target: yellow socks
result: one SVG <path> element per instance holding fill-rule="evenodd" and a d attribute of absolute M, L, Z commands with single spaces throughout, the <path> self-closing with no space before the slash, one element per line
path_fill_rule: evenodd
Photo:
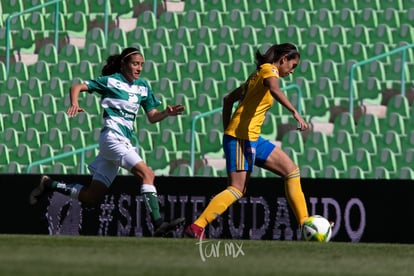
<path fill-rule="evenodd" d="M 205 209 L 202 213 L 194 223 L 195 224 L 200 227 L 205 228 L 208 224 L 214 220 L 220 215 L 226 211 L 228 207 L 243 196 L 243 193 L 239 191 L 239 190 L 232 186 L 228 186 L 227 189 L 218 194 L 213 198 Z"/>
<path fill-rule="evenodd" d="M 308 216 L 308 212 L 306 203 L 304 195 L 301 188 L 300 177 L 300 173 L 298 168 L 297 168 L 285 177 L 285 191 L 288 202 L 299 224 L 302 225 L 304 221 Z"/>

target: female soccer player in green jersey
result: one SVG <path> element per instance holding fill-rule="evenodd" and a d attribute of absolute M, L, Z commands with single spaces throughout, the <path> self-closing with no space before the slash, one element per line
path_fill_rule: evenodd
<path fill-rule="evenodd" d="M 142 180 L 141 191 L 147 208 L 150 213 L 154 227 L 154 236 L 162 236 L 184 222 L 183 217 L 166 223 L 161 219 L 156 188 L 154 184 L 155 174 L 143 161 L 137 150 L 130 142 L 133 130 L 133 124 L 140 107 L 144 109 L 148 120 L 152 123 L 158 122 L 170 116 L 180 115 L 184 109 L 183 105 L 168 106 L 162 112 L 155 108 L 162 103 L 156 98 L 148 82 L 141 77 L 144 60 L 142 53 L 135 48 L 126 48 L 119 54 L 108 57 L 102 71 L 102 76 L 94 80 L 88 80 L 83 83 L 72 85 L 70 89 L 70 98 L 71 104 L 67 111 L 68 117 L 75 117 L 79 111 L 84 113 L 84 109 L 80 107 L 78 99 L 81 92 L 97 92 L 101 98 L 101 105 L 103 109 L 103 125 L 100 136 L 99 145 L 99 154 L 88 167 L 92 175 L 92 180 L 89 186 L 62 183 L 53 180 L 47 176 L 42 176 L 40 183 L 32 192 L 30 196 L 30 204 L 35 204 L 39 197 L 50 191 L 57 191 L 85 203 L 96 204 L 102 201 L 104 196 L 117 174 L 120 167 L 124 168 Z"/>
<path fill-rule="evenodd" d="M 267 169 L 284 178 L 286 196 L 299 224 L 302 225 L 308 215 L 305 199 L 301 188 L 299 168 L 281 148 L 260 136 L 260 132 L 266 113 L 271 107 L 275 100 L 289 110 L 298 123 L 298 130 L 307 130 L 308 125 L 281 90 L 279 86 L 279 79 L 293 73 L 300 60 L 300 54 L 295 46 L 287 43 L 272 46 L 263 55 L 257 50 L 256 59 L 257 70 L 250 75 L 246 82 L 223 98 L 223 124 L 224 130 L 223 145 L 226 161 L 226 168 L 229 180 L 229 186 L 213 198 L 200 216 L 184 230 L 187 237 L 205 238 L 204 230 L 206 226 L 224 212 L 227 208 L 244 195 L 249 177 L 254 165 Z M 232 115 L 233 104 L 238 102 L 237 107 Z"/>

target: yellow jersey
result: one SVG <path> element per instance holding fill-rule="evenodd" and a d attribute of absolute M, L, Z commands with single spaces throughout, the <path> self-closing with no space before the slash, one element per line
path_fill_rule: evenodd
<path fill-rule="evenodd" d="M 246 82 L 242 84 L 243 91 L 238 103 L 237 107 L 233 114 L 229 124 L 224 132 L 226 134 L 237 138 L 255 141 L 257 140 L 261 132 L 261 127 L 265 118 L 266 111 L 272 107 L 274 99 L 270 92 L 269 88 L 263 84 L 264 79 L 271 77 L 279 78 L 279 73 L 277 67 L 269 63 L 262 64 L 259 70 L 251 74 Z"/>

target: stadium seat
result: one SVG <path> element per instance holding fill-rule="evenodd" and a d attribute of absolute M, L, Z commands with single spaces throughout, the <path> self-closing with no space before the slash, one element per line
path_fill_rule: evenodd
<path fill-rule="evenodd" d="M 380 79 L 382 78 L 373 76 L 375 74 L 370 74 L 368 78 L 364 81 L 359 83 L 357 83 L 358 94 L 363 104 L 380 105 L 382 101 L 382 92 L 381 94 L 382 88 L 381 82 Z"/>
<path fill-rule="evenodd" d="M 174 60 L 167 60 L 165 64 L 163 64 L 159 65 L 159 67 L 160 75 L 169 79 L 174 82 L 178 82 L 181 81 L 182 76 L 181 71 L 181 66 Z M 185 66 L 185 65 L 186 64 L 182 65 Z"/>
<path fill-rule="evenodd" d="M 380 10 L 381 8 L 381 4 L 379 3 L 383 0 L 359 0 L 361 1 L 357 1 L 357 8 L 360 10 L 369 9 Z"/>
<path fill-rule="evenodd" d="M 188 164 L 183 163 L 176 166 L 172 171 L 171 175 L 174 176 L 192 176 L 193 174 L 193 172 L 190 165 Z"/>
<path fill-rule="evenodd" d="M 238 29 L 246 25 L 244 17 L 244 12 L 240 9 L 243 7 L 239 6 L 237 8 L 229 10 L 229 12 L 223 18 L 223 25 L 226 25 L 234 29 Z"/>
<path fill-rule="evenodd" d="M 39 78 L 35 77 L 30 77 L 28 81 L 22 83 L 22 90 L 25 91 L 30 92 L 30 94 L 35 100 L 41 97 L 42 97 L 43 93 L 42 81 Z"/>
<path fill-rule="evenodd" d="M 77 0 L 66 0 L 67 8 L 67 12 L 70 13 L 75 13 L 76 11 L 80 11 L 86 13 L 84 14 L 89 14 L 90 10 L 89 9 L 89 5 L 87 1 Z"/>
<path fill-rule="evenodd" d="M 301 165 L 300 166 L 300 172 L 301 178 L 317 178 L 319 176 L 319 172 L 316 171 L 312 166 L 305 164 Z"/>
<path fill-rule="evenodd" d="M 225 0 L 212 0 L 208 1 L 205 1 L 204 7 L 205 5 L 205 11 L 207 11 L 213 9 L 217 9 L 224 12 L 228 12 L 229 11 L 227 7 L 227 1 Z"/>
<path fill-rule="evenodd" d="M 147 152 L 151 152 L 154 148 L 153 136 L 152 136 L 151 132 L 146 129 L 142 128 L 138 130 L 137 138 L 138 138 L 139 147 L 144 149 Z"/>
<path fill-rule="evenodd" d="M 95 74 L 93 65 L 88 59 L 84 59 L 77 64 L 72 65 L 71 67 L 72 75 L 83 80 L 88 80 L 93 79 L 95 78 Z"/>
<path fill-rule="evenodd" d="M 380 122 L 379 118 L 374 114 L 370 113 L 365 113 L 367 114 L 364 114 L 358 119 L 356 127 L 356 131 L 359 135 L 360 136 L 361 135 L 363 131 L 368 130 L 372 132 L 376 137 L 378 137 L 382 135 L 381 131 Z"/>
<path fill-rule="evenodd" d="M 66 112 L 67 111 L 58 111 L 55 115 L 50 117 L 48 120 L 48 125 L 51 127 L 57 127 L 64 132 L 68 132 L 70 129 L 69 117 L 68 116 Z"/>
<path fill-rule="evenodd" d="M 217 170 L 214 166 L 205 164 L 196 169 L 195 176 L 212 177 L 218 177 L 219 175 Z"/>
<path fill-rule="evenodd" d="M 387 114 L 390 114 L 394 112 L 399 113 L 403 118 L 408 119 L 410 116 L 410 107 L 409 102 L 407 97 L 400 94 L 399 94 L 392 96 L 389 100 L 386 105 L 387 107 Z"/>
<path fill-rule="evenodd" d="M 317 174 L 321 173 L 324 167 L 323 157 L 321 153 L 318 148 L 312 147 L 310 147 L 305 149 L 299 160 L 299 164 L 301 164 L 301 168 L 303 166 L 308 166 L 312 168 L 312 169 L 315 173 L 314 178 Z M 301 176 L 302 174 L 302 168 L 301 170 Z"/>
<path fill-rule="evenodd" d="M 190 77 L 183 77 L 183 79 L 179 82 L 175 84 L 175 91 L 178 93 L 182 93 L 190 100 L 192 100 L 196 98 L 197 90 L 197 86 L 195 81 Z"/>
<path fill-rule="evenodd" d="M 340 148 L 333 147 L 335 148 L 331 148 L 330 152 L 324 158 L 324 164 L 329 164 L 329 165 L 334 167 L 341 177 L 348 171 L 348 165 L 347 156 L 344 151 Z"/>
<path fill-rule="evenodd" d="M 172 44 L 171 45 L 170 32 L 168 28 L 160 26 L 149 34 L 149 40 L 150 44 L 160 43 L 162 45 L 167 48 L 170 48 Z"/>
<path fill-rule="evenodd" d="M 341 174 L 338 169 L 334 166 L 330 165 L 327 165 L 320 174 L 321 177 L 329 179 L 339 179 L 341 178 Z"/>
<path fill-rule="evenodd" d="M 253 64 L 255 61 L 255 51 L 254 46 L 248 43 L 244 42 L 239 44 L 233 51 L 233 59 L 236 60 L 240 60 L 244 62 L 249 64 Z"/>
<path fill-rule="evenodd" d="M 370 6 L 359 8 L 360 10 L 358 14 L 359 15 L 355 17 L 356 19 L 356 24 L 362 25 L 367 27 L 374 28 L 378 26 L 378 24 L 377 9 L 370 3 Z M 361 0 L 363 1 L 358 1 L 359 4 L 365 0 Z M 373 2 L 371 1 L 370 1 L 369 2 Z"/>
<path fill-rule="evenodd" d="M 106 41 L 104 31 L 99 27 L 94 27 L 89 29 L 88 28 L 85 39 L 85 46 L 90 43 L 94 43 L 98 45 L 98 46 L 102 48 L 106 48 Z"/>
<path fill-rule="evenodd" d="M 0 144 L 4 144 L 5 145 L 10 149 L 17 148 L 20 142 L 19 139 L 20 139 L 20 135 L 18 131 L 18 130 L 15 129 L 14 126 L 5 125 L 5 127 L 4 131 L 0 133 L 0 139 L 1 143 Z"/>
<path fill-rule="evenodd" d="M 193 46 L 192 35 L 191 30 L 184 26 L 179 26 L 179 27 L 175 29 L 170 31 L 171 32 L 170 35 L 171 43 L 174 44 L 181 43 L 185 45 L 186 47 L 190 47 Z"/>
<path fill-rule="evenodd" d="M 333 80 L 339 80 L 340 78 L 340 73 L 338 69 L 339 66 L 337 64 L 344 61 L 340 61 L 341 57 L 340 52 L 336 52 L 337 58 L 338 58 L 337 62 L 336 60 L 329 59 L 326 57 L 319 65 L 315 67 L 316 72 L 320 73 L 320 74 L 329 78 Z M 333 52 L 331 56 L 330 54 L 330 57 L 334 55 Z M 327 56 L 326 53 L 323 55 Z"/>
<path fill-rule="evenodd" d="M 343 26 L 347 28 L 354 28 L 356 24 L 355 14 L 358 14 L 355 12 L 356 6 L 357 5 L 353 6 L 344 5 L 344 7 L 339 8 L 339 12 L 338 16 L 334 17 L 335 21 L 334 22 L 335 25 Z M 357 1 L 355 0 L 349 0 L 352 1 Z"/>
<path fill-rule="evenodd" d="M 166 75 L 163 73 L 166 77 L 162 77 L 159 81 L 150 82 L 153 92 L 157 94 L 160 93 L 169 101 L 174 97 L 175 90 L 174 89 L 174 84 L 175 82 Z"/>
<path fill-rule="evenodd" d="M 77 114 L 76 117 L 70 118 L 69 121 L 72 129 L 75 128 L 80 128 L 82 131 L 87 132 L 91 132 L 93 129 L 92 116 L 90 113 L 86 112 L 81 112 Z"/>
<path fill-rule="evenodd" d="M 388 149 L 384 149 L 382 150 L 381 150 L 379 158 L 375 159 L 374 166 L 374 168 L 371 174 L 371 177 L 377 179 L 389 179 L 394 178 L 395 175 L 398 175 L 397 167 L 395 157 L 392 152 Z"/>
<path fill-rule="evenodd" d="M 131 45 L 138 42 L 144 49 L 148 48 L 150 44 L 149 43 L 149 38 L 151 31 L 148 30 L 144 27 L 139 25 L 136 27 L 131 31 L 127 32 L 127 40 L 129 45 Z"/>
<path fill-rule="evenodd" d="M 266 13 L 270 11 L 271 10 L 268 10 L 261 5 L 265 4 L 266 3 L 263 3 L 259 5 L 253 5 L 253 7 L 261 7 L 259 8 L 255 8 L 245 14 L 244 18 L 246 26 L 247 25 L 249 25 L 259 31 L 263 29 L 267 26 Z"/>
<path fill-rule="evenodd" d="M 395 131 L 391 130 L 387 130 L 379 141 L 381 149 L 382 148 L 387 148 L 391 150 L 395 154 L 399 155 L 403 154 L 403 151 L 402 140 L 403 142 L 405 137 L 401 137 L 399 133 Z"/>
<path fill-rule="evenodd" d="M 67 92 L 64 88 L 64 84 L 62 80 L 58 77 L 53 77 L 48 81 L 46 81 L 42 83 L 42 90 L 44 91 L 43 94 L 53 91 L 53 95 L 60 98 L 64 97 L 64 96 Z"/>
<path fill-rule="evenodd" d="M 335 24 L 330 28 L 328 28 L 326 32 L 324 34 L 325 41 L 327 45 L 331 44 L 332 43 L 337 43 L 344 46 L 348 44 L 347 41 L 347 30 L 344 26 L 339 24 Z"/>
<path fill-rule="evenodd" d="M 35 106 L 36 110 L 45 112 L 47 114 L 51 116 L 57 113 L 58 109 L 57 110 L 57 105 L 55 97 L 51 94 L 49 93 L 45 93 L 42 98 L 41 98 L 37 101 L 36 102 Z"/>
<path fill-rule="evenodd" d="M 348 131 L 343 129 L 340 129 L 336 131 L 335 132 L 329 141 L 329 144 L 331 148 L 339 148 L 345 153 L 343 154 L 349 155 L 353 154 L 353 140 L 352 136 Z"/>
<path fill-rule="evenodd" d="M 13 99 L 8 93 L 0 93 L 0 110 L 2 110 L 2 115 L 7 114 L 12 114 L 14 110 Z M 2 118 L 3 120 L 3 116 L 0 116 Z M 16 100 L 18 99 L 17 97 Z"/>
<path fill-rule="evenodd" d="M 199 11 L 193 10 L 188 10 L 187 12 L 186 10 L 180 18 L 180 26 L 183 26 L 190 29 L 192 31 L 199 29 L 202 25 L 202 21 L 201 14 Z"/>
<path fill-rule="evenodd" d="M 289 10 L 285 9 L 285 7 L 286 3 L 283 3 L 283 6 L 280 6 L 267 14 L 266 18 L 266 22 L 269 24 L 265 27 L 270 26 L 277 26 L 280 28 L 287 28 L 289 25 Z M 279 7 L 284 7 L 283 9 Z M 278 39 L 276 42 L 279 41 Z"/>
<path fill-rule="evenodd" d="M 230 45 L 230 46 L 234 46 L 235 44 L 235 35 L 233 30 L 232 27 L 226 25 L 222 25 L 224 26 L 221 26 L 215 31 L 213 33 L 214 44 L 217 45 L 220 43 L 224 43 Z"/>
<path fill-rule="evenodd" d="M 324 7 L 318 8 L 315 12 L 310 14 L 310 21 L 312 25 L 321 26 L 319 27 L 326 28 L 331 28 L 334 24 L 334 15 L 337 16 L 334 11 L 335 10 L 331 7 L 327 7 L 327 3 L 326 2 L 332 3 L 334 1 L 329 0 L 324 3 Z"/>
<path fill-rule="evenodd" d="M 29 66 L 29 73 L 31 77 L 36 77 L 43 81 L 49 81 L 51 77 L 51 73 L 50 64 L 43 60 L 39 60 L 34 64 Z M 55 66 L 57 65 L 52 65 Z"/>
<path fill-rule="evenodd" d="M 388 113 L 386 118 L 384 118 L 384 122 L 385 123 L 381 124 L 381 129 L 383 133 L 387 133 L 385 131 L 392 130 L 399 134 L 399 135 L 403 135 L 403 136 L 407 134 L 404 118 L 400 113 L 393 112 L 389 114 Z"/>
<path fill-rule="evenodd" d="M 69 36 L 79 37 L 81 38 L 85 37 L 88 31 L 88 20 L 87 16 L 90 14 L 78 9 L 76 12 L 70 13 L 65 17 L 66 29 L 68 33 Z"/>
<path fill-rule="evenodd" d="M 5 115 L 4 118 L 4 125 L 5 129 L 9 128 L 13 128 L 20 133 L 22 133 L 26 131 L 27 127 L 25 116 L 25 114 L 20 110 L 14 110 L 13 113 Z"/>
<path fill-rule="evenodd" d="M 157 145 L 152 152 L 147 155 L 147 162 L 148 166 L 152 168 L 154 171 L 156 175 L 169 175 L 170 167 L 170 162 L 169 149 L 163 145 Z"/>
<path fill-rule="evenodd" d="M 351 165 L 353 166 L 350 166 L 349 170 L 345 175 L 346 178 L 353 179 L 364 179 L 368 178 L 371 172 L 364 172 L 361 168 L 356 165 Z"/>
<path fill-rule="evenodd" d="M 86 146 L 90 144 L 86 142 L 85 133 L 92 133 L 92 130 L 88 131 L 85 131 L 81 128 L 72 126 L 65 138 L 64 141 L 65 144 L 70 144 L 74 146 L 77 149 L 86 147 Z M 79 115 L 80 114 L 76 115 L 79 116 Z"/>
<path fill-rule="evenodd" d="M 399 173 L 397 176 L 399 179 L 404 179 L 413 180 L 414 178 L 414 171 L 411 167 L 407 166 L 400 168 Z"/>
<path fill-rule="evenodd" d="M 202 81 L 203 79 L 203 70 L 200 62 L 196 60 L 194 60 L 190 58 L 190 60 L 188 64 L 183 66 L 181 72 L 183 76 L 191 76 L 191 78 L 195 81 Z"/>
<path fill-rule="evenodd" d="M 238 31 L 236 32 L 234 36 L 235 42 L 235 47 L 243 43 L 247 43 L 251 45 L 257 45 L 258 43 L 258 34 L 257 36 L 258 31 L 251 25 L 245 25 L 241 27 L 240 27 Z"/>
<path fill-rule="evenodd" d="M 169 31 L 172 31 L 176 29 L 180 26 L 179 17 L 178 13 L 173 11 L 166 11 L 159 16 L 157 23 L 159 27 L 163 27 L 169 29 Z"/>
<path fill-rule="evenodd" d="M 294 149 L 298 154 L 303 154 L 304 152 L 304 140 L 302 134 L 298 131 L 292 130 L 283 135 L 281 142 L 282 142 L 282 147 L 290 147 Z"/>
<path fill-rule="evenodd" d="M 49 130 L 48 115 L 41 109 L 37 109 L 31 116 L 27 117 L 26 122 L 28 126 L 36 128 L 38 131 L 42 133 L 42 134 L 47 132 Z"/>
<path fill-rule="evenodd" d="M 59 61 L 67 61 L 67 62 L 75 64 L 80 62 L 80 51 L 78 47 L 72 44 L 65 44 L 59 51 Z"/>
<path fill-rule="evenodd" d="M 4 168 L 4 167 L 10 163 L 9 151 L 9 147 L 5 144 L 4 145 L 3 140 L 0 144 L 0 156 L 1 154 L 2 158 L 0 158 L 0 167 Z"/>
<path fill-rule="evenodd" d="M 154 62 L 151 60 L 146 60 L 143 67 L 142 72 L 143 77 L 152 81 L 157 81 L 160 79 L 158 69 L 158 65 Z"/>
<path fill-rule="evenodd" d="M 351 169 L 354 165 L 355 166 L 359 167 L 364 173 L 364 175 L 372 172 L 373 168 L 372 162 L 372 158 L 370 154 L 366 148 L 355 148 L 354 150 L 354 154 L 349 157 L 351 157 L 348 163 L 348 164 L 352 164 Z"/>
<path fill-rule="evenodd" d="M 202 0 L 187 0 L 186 2 L 185 0 L 184 11 L 185 12 L 189 12 L 187 11 L 194 10 L 200 12 L 204 12 L 206 11 L 204 1 Z"/>
<path fill-rule="evenodd" d="M 80 56 L 80 60 L 84 61 L 88 61 L 95 64 L 101 64 L 103 61 L 101 48 L 95 43 L 88 43 L 84 48 L 79 51 Z"/>
<path fill-rule="evenodd" d="M 329 152 L 329 148 L 330 148 L 328 136 L 324 132 L 318 131 L 313 131 L 308 134 L 308 135 L 305 140 L 305 142 L 304 147 L 308 149 L 309 148 L 314 148 L 318 150 L 322 155 L 327 155 Z"/>
<path fill-rule="evenodd" d="M 28 65 L 21 61 L 17 61 L 17 62 L 11 64 L 9 69 L 9 73 L 8 77 L 11 78 L 16 78 L 20 81 L 27 81 L 29 78 L 29 72 Z"/>
<path fill-rule="evenodd" d="M 117 15 L 117 17 L 122 18 L 132 18 L 134 15 L 134 1 L 132 0 L 122 0 L 118 1 L 110 1 L 112 13 Z"/>
<path fill-rule="evenodd" d="M 335 117 L 334 122 L 334 132 L 336 132 L 340 130 L 344 130 L 348 131 L 351 135 L 355 135 L 356 131 L 356 126 L 355 121 L 353 115 L 348 112 L 342 112 Z"/>
<path fill-rule="evenodd" d="M 393 32 L 393 41 L 403 42 L 412 43 L 413 40 L 414 42 L 414 27 L 410 24 L 406 23 L 402 23 L 400 28 L 399 28 Z M 412 15 L 412 21 L 414 18 L 414 7 L 412 8 L 410 8 L 407 12 L 407 14 L 411 13 Z M 410 21 L 403 21 L 406 22 L 412 22 Z"/>
<path fill-rule="evenodd" d="M 288 155 L 295 164 L 298 164 L 299 157 L 298 159 L 299 154 L 297 153 L 295 149 L 289 146 L 282 146 L 282 150 Z"/>
<path fill-rule="evenodd" d="M 379 151 L 378 141 L 380 138 L 375 135 L 374 132 L 368 129 L 366 129 L 357 135 L 359 136 L 355 138 L 354 143 L 354 147 L 357 148 L 363 148 L 367 149 L 369 153 L 373 156 L 376 156 Z"/>
<path fill-rule="evenodd" d="M 21 168 L 24 168 L 28 165 L 32 163 L 32 153 L 29 145 L 20 143 L 17 147 L 17 148 L 12 149 L 9 154 L 10 158 L 10 160 L 17 162 L 19 164 Z"/>
<path fill-rule="evenodd" d="M 169 49 L 167 53 L 168 59 L 173 60 L 174 60 L 180 64 L 188 63 L 189 58 L 188 57 L 188 53 L 187 46 L 181 42 L 179 42 L 172 45 L 171 49 Z"/>
<path fill-rule="evenodd" d="M 336 42 L 333 42 L 326 46 L 322 51 L 322 54 L 324 58 L 325 59 L 321 62 L 325 62 L 329 60 L 333 61 L 334 63 L 338 63 L 340 64 L 345 62 L 346 61 L 345 56 L 346 47 Z M 335 79 L 333 80 L 338 80 L 339 78 L 337 74 L 329 74 L 331 75 L 326 76 Z"/>

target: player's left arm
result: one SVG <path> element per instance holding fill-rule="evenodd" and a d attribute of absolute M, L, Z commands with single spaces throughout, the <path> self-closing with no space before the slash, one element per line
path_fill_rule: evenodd
<path fill-rule="evenodd" d="M 305 130 L 308 128 L 308 124 L 307 124 L 299 113 L 280 88 L 278 79 L 275 77 L 269 77 L 264 79 L 264 85 L 268 87 L 269 87 L 270 92 L 276 101 L 277 101 L 290 111 L 294 117 L 298 122 L 298 128 L 301 130 Z"/>
<path fill-rule="evenodd" d="M 168 117 L 169 116 L 174 116 L 181 115 L 185 109 L 184 105 L 179 104 L 177 105 L 173 105 L 175 106 L 168 105 L 165 110 L 161 111 L 158 110 L 154 108 L 146 113 L 147 119 L 148 117 L 149 122 L 154 123 L 158 122 Z"/>

